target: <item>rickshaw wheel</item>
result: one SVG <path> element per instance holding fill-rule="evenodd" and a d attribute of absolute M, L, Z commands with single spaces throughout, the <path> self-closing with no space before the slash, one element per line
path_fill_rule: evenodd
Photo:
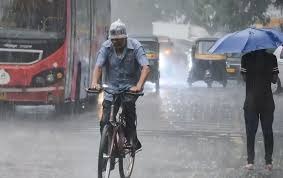
<path fill-rule="evenodd" d="M 224 81 L 222 82 L 223 88 L 226 88 L 227 84 L 227 81 Z"/>
<path fill-rule="evenodd" d="M 192 83 L 193 83 L 191 79 L 190 78 L 189 76 L 187 79 L 188 86 L 191 87 L 192 87 Z"/>
<path fill-rule="evenodd" d="M 210 81 L 205 83 L 207 83 L 207 88 L 212 88 L 212 82 Z"/>

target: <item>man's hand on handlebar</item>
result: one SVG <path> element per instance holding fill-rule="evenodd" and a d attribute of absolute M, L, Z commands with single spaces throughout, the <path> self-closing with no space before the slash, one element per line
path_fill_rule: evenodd
<path fill-rule="evenodd" d="M 143 90 L 142 87 L 136 86 L 134 86 L 130 88 L 130 91 L 133 92 L 137 93 L 142 91 Z"/>
<path fill-rule="evenodd" d="M 101 90 L 102 88 L 100 84 L 96 83 L 92 83 L 91 88 L 97 90 Z"/>

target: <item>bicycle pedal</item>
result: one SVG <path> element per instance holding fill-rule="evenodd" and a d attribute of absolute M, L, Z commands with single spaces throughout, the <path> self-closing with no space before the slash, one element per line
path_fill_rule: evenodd
<path fill-rule="evenodd" d="M 103 154 L 103 158 L 106 159 L 110 158 L 110 156 L 105 154 Z"/>
<path fill-rule="evenodd" d="M 126 145 L 125 144 L 124 149 L 133 149 L 133 146 L 131 145 Z"/>

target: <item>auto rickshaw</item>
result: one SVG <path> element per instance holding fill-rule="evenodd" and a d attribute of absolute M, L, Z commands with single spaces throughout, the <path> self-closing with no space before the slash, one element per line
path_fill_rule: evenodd
<path fill-rule="evenodd" d="M 239 83 L 238 84 L 242 82 L 242 77 L 240 73 L 241 64 L 241 60 L 242 54 L 240 53 L 228 53 L 227 56 L 226 66 L 227 76 L 228 80 L 235 80 Z"/>
<path fill-rule="evenodd" d="M 159 62 L 159 44 L 158 39 L 156 36 L 152 35 L 133 35 L 129 37 L 131 37 L 137 39 L 142 45 L 145 51 L 146 55 L 149 60 L 149 64 L 151 68 L 151 71 L 149 75 L 147 80 L 156 84 L 155 85 L 156 92 L 159 92 L 160 85 L 159 82 L 160 77 Z"/>
<path fill-rule="evenodd" d="M 217 40 L 217 38 L 198 38 L 194 43 L 191 50 L 191 60 L 192 66 L 189 72 L 189 75 L 187 81 L 190 87 L 193 83 L 197 81 L 205 81 L 207 85 L 208 88 L 212 87 L 213 80 L 214 81 L 221 83 L 225 88 L 227 84 L 226 60 L 228 58 L 223 54 L 210 54 L 208 51 Z"/>
<path fill-rule="evenodd" d="M 160 52 L 163 53 L 165 54 L 163 55 L 169 55 L 171 54 L 173 50 L 173 46 L 174 46 L 172 41 L 169 37 L 165 36 L 158 36 L 158 38 L 157 36 L 160 48 Z"/>

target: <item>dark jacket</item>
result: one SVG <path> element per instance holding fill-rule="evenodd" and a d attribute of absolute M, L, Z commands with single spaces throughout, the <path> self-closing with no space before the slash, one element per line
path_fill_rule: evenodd
<path fill-rule="evenodd" d="M 275 55 L 268 53 L 264 50 L 258 50 L 253 52 L 248 53 L 243 56 L 241 62 L 241 72 L 246 78 L 246 96 L 244 105 L 244 109 L 249 111 L 260 112 L 270 111 L 273 112 L 275 108 L 271 87 L 271 83 L 273 75 L 277 75 L 279 72 L 277 62 Z"/>

